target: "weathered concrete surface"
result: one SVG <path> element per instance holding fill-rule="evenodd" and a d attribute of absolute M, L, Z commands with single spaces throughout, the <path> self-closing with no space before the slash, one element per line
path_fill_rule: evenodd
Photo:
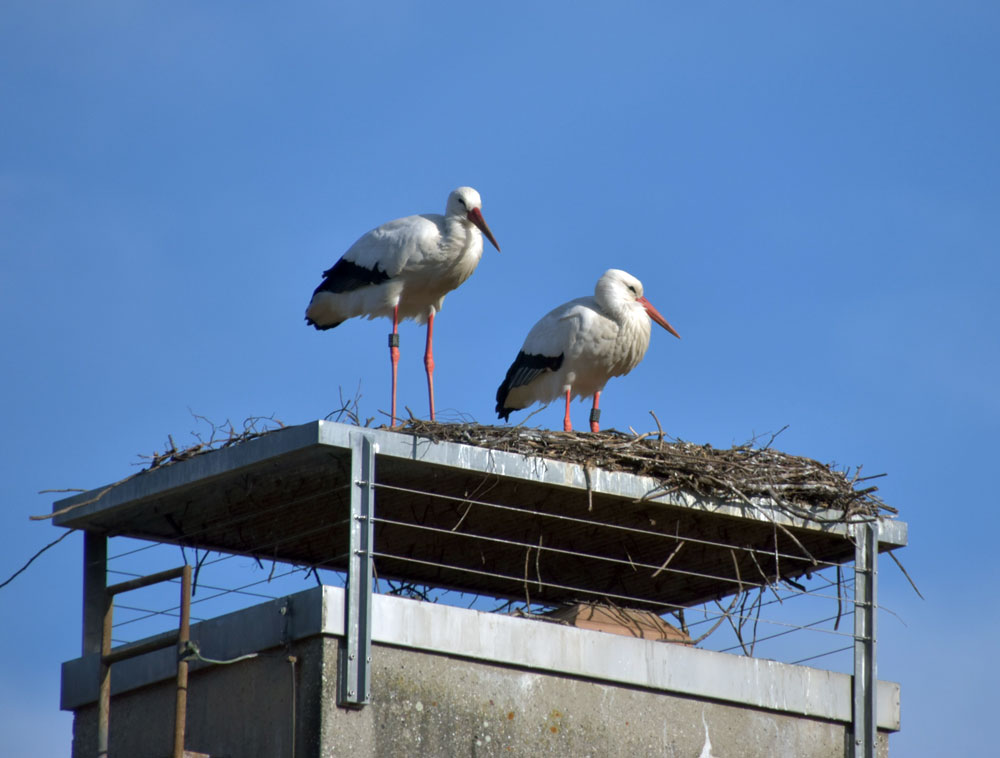
<path fill-rule="evenodd" d="M 337 638 L 317 636 L 236 664 L 203 669 L 192 674 L 190 682 L 187 747 L 220 758 L 396 758 L 400 756 L 438 756 L 478 758 L 497 756 L 606 756 L 702 758 L 846 758 L 848 729 L 842 724 L 651 691 L 381 645 L 373 647 L 372 704 L 358 711 L 336 708 Z M 174 688 L 168 681 L 115 696 L 111 712 L 111 757 L 157 758 L 171 754 Z M 75 712 L 73 758 L 88 758 L 94 754 L 96 707 L 90 705 Z M 292 754 L 292 667 L 286 658 L 295 654 L 295 750 Z M 887 734 L 879 734 L 879 756 L 888 756 Z"/>
<path fill-rule="evenodd" d="M 755 710 L 643 690 L 502 667 L 472 661 L 378 646 L 373 657 L 373 703 L 362 711 L 348 712 L 325 705 L 322 716 L 322 758 L 337 756 L 447 756 L 479 758 L 490 756 L 674 756 L 686 758 L 773 758 L 780 755 L 801 758 L 844 758 L 847 754 L 847 731 L 842 724 Z M 334 665 L 326 668 L 323 684 L 324 704 L 333 703 L 336 682 Z M 888 756 L 887 735 L 880 733 L 879 756 Z"/>
<path fill-rule="evenodd" d="M 208 754 L 214 758 L 292 758 L 292 685 L 293 668 L 287 656 L 295 655 L 295 726 L 296 756 L 315 756 L 319 754 L 320 689 L 321 671 L 326 647 L 322 638 L 315 637 L 284 648 L 264 651 L 257 658 L 226 666 L 215 666 L 192 672 L 189 679 L 186 748 Z M 166 681 L 113 697 L 110 712 L 110 758 L 161 758 L 172 754 L 176 687 L 173 682 Z M 96 754 L 96 705 L 89 705 L 74 712 L 73 758 L 91 758 Z"/>

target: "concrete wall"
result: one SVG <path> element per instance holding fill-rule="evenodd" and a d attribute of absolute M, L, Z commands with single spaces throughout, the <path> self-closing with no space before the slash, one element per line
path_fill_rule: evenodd
<path fill-rule="evenodd" d="M 399 756 L 682 756 L 686 758 L 843 758 L 850 755 L 850 715 L 842 703 L 850 695 L 849 677 L 824 671 L 661 643 L 382 596 L 376 598 L 370 705 L 356 711 L 336 707 L 338 645 L 342 644 L 342 590 L 319 588 L 204 622 L 191 630 L 207 656 L 226 659 L 257 649 L 259 657 L 224 666 L 191 666 L 186 748 L 220 758 L 395 758 Z M 174 712 L 174 651 L 164 650 L 114 666 L 112 679 L 111 758 L 157 758 L 170 755 Z M 92 656 L 63 664 L 63 707 L 75 711 L 73 757 L 92 758 L 96 749 L 96 659 Z M 899 728 L 898 685 L 880 682 L 878 755 L 888 756 L 888 730 Z"/>
<path fill-rule="evenodd" d="M 285 649 L 270 650 L 253 660 L 201 670 L 191 675 L 186 748 L 221 758 L 395 758 L 399 756 L 628 756 L 744 758 L 845 758 L 849 731 L 841 724 L 698 699 L 378 645 L 373 648 L 372 704 L 358 711 L 336 708 L 337 638 L 317 637 L 294 644 L 289 651 L 298 658 L 295 670 L 296 710 L 292 715 L 292 668 Z M 175 688 L 167 681 L 114 697 L 111 712 L 111 756 L 169 756 L 171 752 Z M 75 712 L 73 758 L 93 757 L 96 743 L 96 708 L 90 705 Z M 880 733 L 879 755 L 888 756 L 886 733 Z M 297 745 L 292 754 L 293 718 Z"/>
<path fill-rule="evenodd" d="M 206 668 L 190 673 L 185 748 L 208 754 L 215 758 L 292 758 L 292 736 L 294 724 L 297 757 L 318 756 L 322 703 L 320 696 L 325 649 L 323 638 L 317 637 L 282 648 L 264 651 L 256 658 L 231 665 Z M 115 758 L 165 758 L 172 755 L 176 688 L 171 680 L 135 689 L 113 697 L 110 712 L 110 757 Z M 73 735 L 73 758 L 92 758 L 96 753 L 96 703 L 75 711 Z M 293 671 L 295 679 L 295 713 L 292 707 Z M 288 661 L 289 654 L 297 658 L 294 669 Z"/>
<path fill-rule="evenodd" d="M 602 683 L 378 646 L 373 657 L 373 703 L 359 712 L 347 712 L 326 706 L 322 718 L 322 758 L 337 756 L 466 756 L 473 758 L 512 756 L 602 756 L 714 758 L 845 758 L 847 733 L 844 725 Z M 325 703 L 334 695 L 334 679 L 324 683 Z M 887 734 L 880 735 L 879 755 L 887 756 Z"/>

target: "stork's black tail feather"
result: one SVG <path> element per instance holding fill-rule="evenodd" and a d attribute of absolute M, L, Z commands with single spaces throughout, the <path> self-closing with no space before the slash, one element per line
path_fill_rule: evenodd
<path fill-rule="evenodd" d="M 507 397 L 511 390 L 528 384 L 540 375 L 548 371 L 556 371 L 560 368 L 563 361 L 563 355 L 555 356 L 549 356 L 530 354 L 520 351 L 517 357 L 509 368 L 503 381 L 496 392 L 496 411 L 499 419 L 508 420 L 510 413 L 521 408 L 506 407 Z"/>
<path fill-rule="evenodd" d="M 334 266 L 323 272 L 324 281 L 314 290 L 313 298 L 307 311 L 306 320 L 307 324 L 319 330 L 331 329 L 339 325 L 343 320 L 328 323 L 316 321 L 309 315 L 317 296 L 323 293 L 338 295 L 355 291 L 368 286 L 381 284 L 391 278 L 378 264 L 370 269 L 341 257 Z M 311 314 L 321 318 L 332 309 L 321 307 Z M 337 313 L 337 309 L 333 309 L 333 313 Z"/>
<path fill-rule="evenodd" d="M 305 318 L 307 325 L 313 326 L 318 330 L 326 330 L 334 328 L 338 326 L 344 322 L 340 321 L 333 323 L 321 325 L 314 321 L 307 316 Z"/>

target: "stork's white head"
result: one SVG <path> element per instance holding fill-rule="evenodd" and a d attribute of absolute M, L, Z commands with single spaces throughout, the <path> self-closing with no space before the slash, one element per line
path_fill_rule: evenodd
<path fill-rule="evenodd" d="M 475 225 L 488 239 L 499 252 L 499 246 L 482 215 L 482 203 L 480 194 L 474 189 L 464 185 L 452 191 L 447 200 L 445 216 L 460 217 Z"/>
<path fill-rule="evenodd" d="M 481 197 L 478 191 L 471 187 L 463 186 L 452 191 L 449 195 L 446 207 L 446 215 L 453 215 L 466 216 L 468 212 L 474 208 L 481 209 L 482 205 Z"/>
<path fill-rule="evenodd" d="M 612 312 L 627 308 L 641 307 L 649 317 L 676 337 L 681 337 L 651 303 L 644 296 L 643 285 L 637 278 L 627 272 L 617 269 L 610 269 L 601 276 L 595 287 L 595 298 L 602 307 Z"/>

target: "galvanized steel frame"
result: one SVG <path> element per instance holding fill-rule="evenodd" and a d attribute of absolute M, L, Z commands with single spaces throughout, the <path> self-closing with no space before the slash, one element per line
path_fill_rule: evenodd
<path fill-rule="evenodd" d="M 372 606 L 374 583 L 373 548 L 374 486 L 376 445 L 370 436 L 363 434 L 351 434 L 351 479 L 348 575 L 346 591 L 344 635 L 338 668 L 338 706 L 360 708 L 370 702 Z"/>
<path fill-rule="evenodd" d="M 853 534 L 856 552 L 855 561 L 854 617 L 855 625 L 853 694 L 853 758 L 875 758 L 877 741 L 877 713 L 876 702 L 877 674 L 876 649 L 877 625 L 877 561 L 879 537 L 878 521 L 853 524 Z"/>

